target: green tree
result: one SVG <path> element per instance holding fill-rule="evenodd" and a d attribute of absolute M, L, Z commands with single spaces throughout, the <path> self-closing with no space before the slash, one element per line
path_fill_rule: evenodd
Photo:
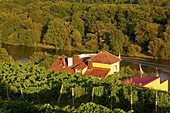
<path fill-rule="evenodd" d="M 164 40 L 165 44 L 164 42 L 162 49 L 160 53 L 160 55 L 163 59 L 170 60 L 170 21 L 167 22 L 169 23 L 167 23 L 165 32 L 163 33 L 164 35 Z"/>
<path fill-rule="evenodd" d="M 123 52 L 123 48 L 125 43 L 125 37 L 121 30 L 113 29 L 112 30 L 110 36 L 110 46 L 111 44 L 110 49 L 111 50 L 116 54 L 120 53 L 118 52 Z"/>
<path fill-rule="evenodd" d="M 148 51 L 151 55 L 156 56 L 160 56 L 160 52 L 163 50 L 161 50 L 163 45 L 165 44 L 163 40 L 161 38 L 157 38 L 154 40 L 149 42 L 148 48 L 149 50 Z"/>
<path fill-rule="evenodd" d="M 84 35 L 84 21 L 80 18 L 81 14 L 82 13 L 77 13 L 72 16 L 72 20 L 71 25 L 75 27 L 75 29 L 76 29 L 80 32 L 83 37 Z"/>
<path fill-rule="evenodd" d="M 155 23 L 152 23 L 141 20 L 139 23 L 138 22 L 135 28 L 135 32 L 134 34 L 136 35 L 135 39 L 139 45 L 140 45 L 146 50 L 147 50 L 147 46 L 149 42 L 150 41 L 155 40 L 153 39 L 157 38 L 158 31 L 158 27 L 159 25 Z"/>
<path fill-rule="evenodd" d="M 55 21 L 50 21 L 49 23 L 47 32 L 44 37 L 43 42 L 49 44 L 55 45 L 56 47 L 61 49 L 65 47 L 64 46 L 67 44 L 65 43 L 69 37 L 69 35 L 66 28 L 65 23 L 62 19 L 57 18 L 55 19 L 53 20 Z"/>
<path fill-rule="evenodd" d="M 21 45 L 25 45 L 30 46 L 35 45 L 35 44 L 37 41 L 38 33 L 31 29 L 27 29 L 29 30 L 23 30 L 21 31 L 23 32 L 19 33 L 19 37 L 18 41 L 19 41 Z"/>
<path fill-rule="evenodd" d="M 72 33 L 71 35 L 70 33 L 70 38 L 72 39 L 71 44 L 74 48 L 75 46 L 75 50 L 77 47 L 77 49 L 82 50 L 83 48 L 82 41 L 82 37 L 80 33 L 77 29 L 74 29 Z"/>
<path fill-rule="evenodd" d="M 25 16 L 27 15 L 19 14 L 17 17 L 13 18 L 11 18 L 7 20 L 3 23 L 1 27 L 3 28 L 1 32 L 1 38 L 2 42 L 6 44 L 23 45 L 30 46 L 34 45 L 38 42 L 40 42 L 40 40 L 42 29 L 42 24 L 33 22 L 29 19 Z"/>
<path fill-rule="evenodd" d="M 166 42 L 170 41 L 170 20 L 168 20 L 165 31 L 163 34 L 164 36 L 164 41 Z"/>
<path fill-rule="evenodd" d="M 170 41 L 169 41 L 165 43 L 162 48 L 160 54 L 161 57 L 166 60 L 170 60 Z"/>
<path fill-rule="evenodd" d="M 46 52 L 34 52 L 32 56 L 30 56 L 30 58 L 34 63 L 35 61 L 35 64 L 39 65 L 41 67 L 45 67 L 47 69 L 51 68 L 50 67 L 55 61 L 58 57 L 58 55 L 54 55 L 54 56 L 50 54 L 49 54 Z"/>
<path fill-rule="evenodd" d="M 137 45 L 131 44 L 128 48 L 128 52 L 132 54 L 135 54 L 136 57 L 138 55 L 136 54 L 141 52 L 141 47 Z"/>
<path fill-rule="evenodd" d="M 87 39 L 85 39 L 85 47 L 91 50 L 95 50 L 93 51 L 98 50 L 99 46 L 98 45 L 98 38 L 96 34 L 89 33 L 85 36 L 87 36 Z"/>
<path fill-rule="evenodd" d="M 30 19 L 31 18 L 33 22 L 39 23 L 43 23 L 43 21 L 44 21 L 42 16 L 43 12 L 42 10 L 37 10 L 35 11 L 31 11 L 29 14 Z"/>
<path fill-rule="evenodd" d="M 2 48 L 2 45 L 0 43 L 0 60 L 6 61 L 10 61 L 8 60 L 10 59 L 7 51 L 5 50 L 7 49 Z"/>
<path fill-rule="evenodd" d="M 11 18 L 7 20 L 3 23 L 2 28 L 3 28 L 1 34 L 2 32 L 1 39 L 3 43 L 7 43 L 8 41 L 8 37 L 12 35 L 14 34 L 12 33 L 16 33 L 20 32 L 21 28 L 22 28 L 21 25 L 21 19 L 18 17 L 14 17 L 16 18 Z"/>

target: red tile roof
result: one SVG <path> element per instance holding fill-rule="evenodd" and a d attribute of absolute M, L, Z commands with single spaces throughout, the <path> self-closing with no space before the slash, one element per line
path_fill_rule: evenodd
<path fill-rule="evenodd" d="M 157 77 L 145 77 L 139 78 L 135 77 L 137 78 L 132 78 L 124 81 L 124 83 L 132 82 L 129 84 L 139 84 L 137 85 L 141 84 L 141 86 L 144 86 L 149 83 L 161 77 L 161 76 Z"/>
<path fill-rule="evenodd" d="M 113 55 L 106 51 L 103 51 L 101 52 L 89 59 L 89 61 L 86 61 L 82 59 L 78 59 L 72 58 L 73 64 L 72 66 L 68 66 L 68 59 L 63 57 L 59 57 L 52 65 L 50 68 L 53 72 L 55 68 L 56 69 L 59 69 L 59 72 L 69 71 L 72 74 L 76 73 L 75 72 L 74 68 L 75 69 L 83 69 L 88 66 L 89 66 L 88 62 L 90 61 L 93 62 L 109 64 L 112 64 L 116 62 L 121 61 L 121 59 L 117 57 L 114 55 Z M 86 69 L 88 70 L 84 73 L 84 77 L 86 75 L 91 75 L 97 77 L 106 77 L 110 70 L 110 69 L 105 68 L 101 68 L 91 67 L 93 69 Z"/>
<path fill-rule="evenodd" d="M 92 60 L 92 62 L 95 62 L 108 64 L 112 64 L 116 62 L 121 61 L 121 59 L 114 55 L 106 51 L 101 51 L 101 52 L 89 59 L 90 60 Z"/>
<path fill-rule="evenodd" d="M 88 66 L 86 63 L 87 62 L 84 62 L 80 63 L 81 64 L 77 66 L 73 69 L 81 69 L 81 70 Z"/>
<path fill-rule="evenodd" d="M 74 71 L 74 67 L 78 66 L 79 64 L 83 62 L 83 59 L 77 59 L 73 58 L 73 65 L 72 66 L 68 66 L 67 58 L 61 57 L 59 57 L 52 65 L 50 68 L 53 72 L 55 68 L 56 69 L 59 69 L 59 73 L 60 72 L 68 71 L 72 74 L 76 73 Z"/>
<path fill-rule="evenodd" d="M 111 69 L 103 68 L 95 68 L 97 67 L 93 68 L 90 70 L 87 69 L 85 73 L 84 72 L 83 76 L 90 75 L 97 77 L 102 77 L 100 78 L 106 77 L 110 70 Z"/>
<path fill-rule="evenodd" d="M 163 83 L 169 80 L 167 79 L 163 80 L 165 81 L 160 82 L 161 85 Z"/>

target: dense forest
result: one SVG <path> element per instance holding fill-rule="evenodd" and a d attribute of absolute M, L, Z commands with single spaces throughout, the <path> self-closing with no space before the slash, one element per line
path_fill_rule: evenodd
<path fill-rule="evenodd" d="M 36 46 L 39 44 L 46 45 L 52 45 L 56 47 L 56 49 L 64 49 L 85 50 L 100 51 L 102 48 L 102 40 L 105 40 L 105 49 L 110 52 L 114 54 L 118 54 L 118 53 L 137 56 L 141 54 L 150 55 L 154 57 L 157 57 L 168 60 L 170 59 L 170 22 L 169 18 L 170 4 L 169 0 L 100 0 L 64 0 L 62 1 L 54 0 L 2 0 L 0 2 L 0 43 L 17 45 Z"/>

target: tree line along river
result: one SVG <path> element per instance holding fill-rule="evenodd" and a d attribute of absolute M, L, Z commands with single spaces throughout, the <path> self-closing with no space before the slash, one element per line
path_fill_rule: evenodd
<path fill-rule="evenodd" d="M 158 69 L 159 75 L 160 75 L 162 80 L 168 79 L 170 82 L 170 61 L 159 60 L 155 60 L 143 58 L 128 57 L 122 56 L 121 66 L 129 66 L 133 69 L 139 70 L 139 64 L 143 65 L 142 66 L 143 71 L 149 75 L 153 73 L 156 73 L 156 68 Z M 76 54 L 77 55 L 83 53 L 83 52 L 76 51 L 70 50 L 61 50 L 49 49 L 37 47 L 33 47 L 19 46 L 7 45 L 3 45 L 4 49 L 5 47 L 8 52 L 10 56 L 11 54 L 14 60 L 28 60 L 31 55 L 35 52 L 43 52 L 47 51 L 47 53 L 55 54 L 60 55 L 65 55 L 71 57 Z"/>

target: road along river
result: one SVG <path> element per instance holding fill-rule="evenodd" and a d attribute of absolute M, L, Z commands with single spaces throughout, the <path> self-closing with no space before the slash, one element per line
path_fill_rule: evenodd
<path fill-rule="evenodd" d="M 159 75 L 160 75 L 162 80 L 168 79 L 170 82 L 170 61 L 158 60 L 147 59 L 143 58 L 127 57 L 122 57 L 121 67 L 122 66 L 130 66 L 131 68 L 139 70 L 139 64 L 141 64 L 143 71 L 149 75 L 153 73 L 156 73 L 156 68 L 158 69 Z"/>

